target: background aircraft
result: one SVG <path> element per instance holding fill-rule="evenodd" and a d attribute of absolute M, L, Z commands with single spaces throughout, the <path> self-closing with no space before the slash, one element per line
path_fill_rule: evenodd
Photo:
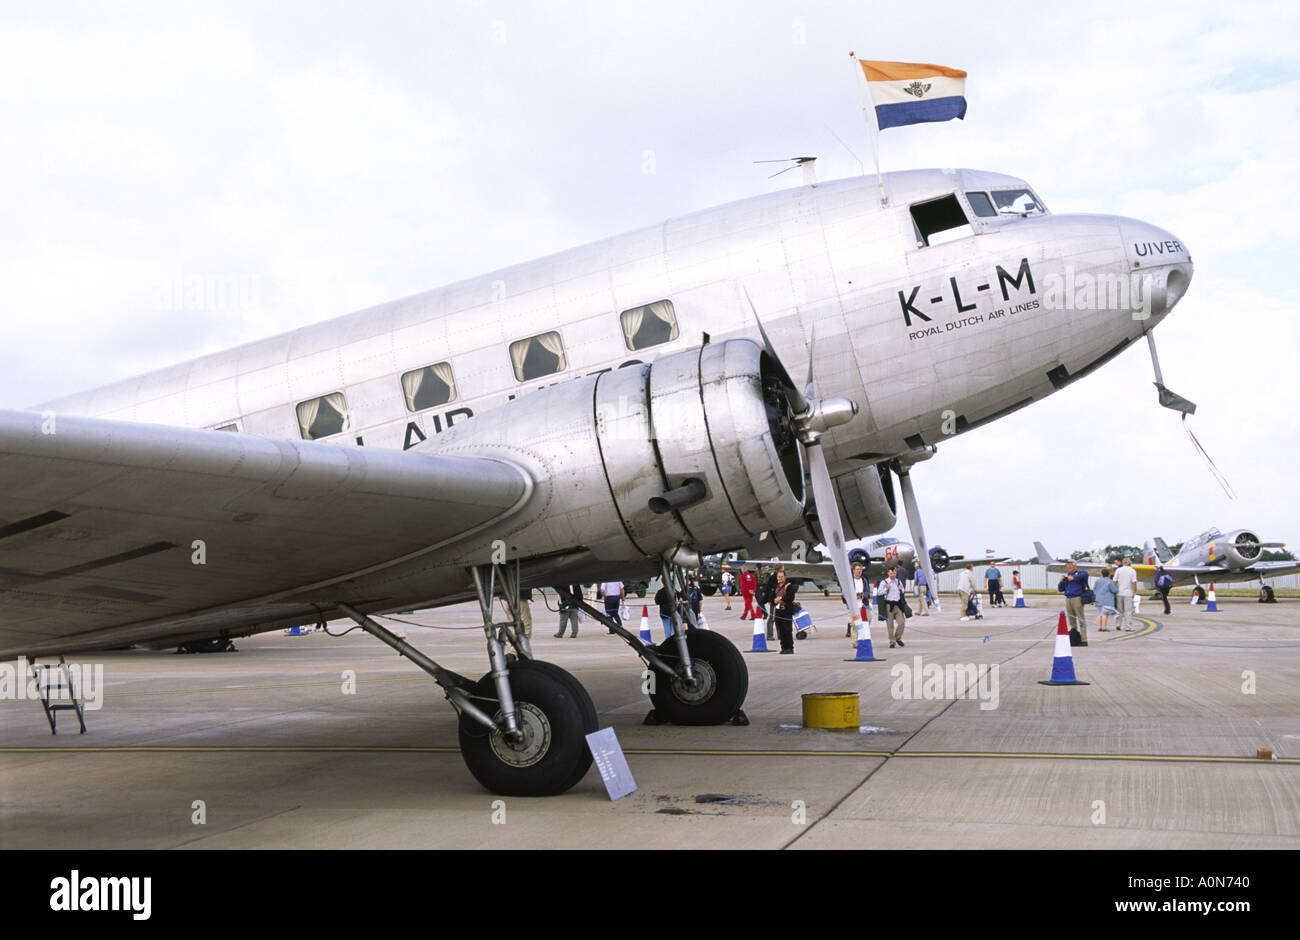
<path fill-rule="evenodd" d="M 1167 573 L 1173 577 L 1175 586 L 1190 583 L 1196 585 L 1194 592 L 1198 603 L 1204 599 L 1205 593 L 1202 583 L 1230 583 L 1242 581 L 1260 581 L 1260 601 L 1271 602 L 1275 599 L 1272 587 L 1264 583 L 1265 578 L 1300 572 L 1300 563 L 1293 561 L 1260 561 L 1262 549 L 1268 547 L 1285 547 L 1283 543 L 1260 541 L 1259 537 L 1249 530 L 1239 529 L 1225 534 L 1216 528 L 1211 528 L 1184 543 L 1176 556 L 1171 553 L 1161 538 L 1154 539 L 1156 559 L 1138 560 L 1133 566 L 1143 582 L 1154 582 L 1156 563 L 1161 564 Z M 1052 572 L 1065 571 L 1065 565 L 1055 561 L 1041 542 L 1034 542 L 1038 558 Z M 1103 563 L 1077 563 L 1079 568 L 1092 573 L 1108 566 Z"/>

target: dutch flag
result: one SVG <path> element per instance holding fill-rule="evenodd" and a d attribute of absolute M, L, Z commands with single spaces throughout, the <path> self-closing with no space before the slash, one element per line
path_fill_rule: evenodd
<path fill-rule="evenodd" d="M 930 64 L 859 60 L 866 78 L 879 129 L 928 122 L 939 122 L 964 117 L 966 110 L 964 87 L 966 71 Z"/>

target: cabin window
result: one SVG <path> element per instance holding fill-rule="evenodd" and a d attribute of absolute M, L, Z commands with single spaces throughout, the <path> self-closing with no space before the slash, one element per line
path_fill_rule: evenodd
<path fill-rule="evenodd" d="M 519 381 L 529 381 L 563 371 L 568 367 L 562 341 L 559 332 L 549 332 L 511 343 L 510 354 L 515 374 Z"/>
<path fill-rule="evenodd" d="M 1011 190 L 993 191 L 992 195 L 999 214 L 1018 215 L 1040 215 L 1045 214 L 1045 210 L 1035 195 L 1028 189 L 1021 188 Z"/>
<path fill-rule="evenodd" d="M 966 197 L 976 217 L 996 217 L 999 213 L 986 192 L 967 192 Z"/>
<path fill-rule="evenodd" d="M 405 373 L 401 378 L 407 409 L 413 412 L 421 411 L 447 403 L 455 397 L 455 389 L 454 380 L 450 364 L 443 362 Z"/>
<path fill-rule="evenodd" d="M 238 423 L 226 423 L 213 428 L 211 430 L 233 432 L 238 432 Z"/>
<path fill-rule="evenodd" d="M 308 440 L 322 439 L 345 431 L 347 410 L 343 392 L 336 392 L 297 404 L 297 414 L 302 438 Z"/>
<path fill-rule="evenodd" d="M 942 198 L 912 205 L 910 210 L 915 226 L 919 244 L 926 246 L 939 244 L 972 235 L 973 230 L 955 194 L 950 194 Z"/>
<path fill-rule="evenodd" d="M 622 312 L 620 318 L 626 345 L 629 350 L 638 350 L 662 344 L 678 338 L 679 332 L 672 301 L 662 300 L 646 305 L 632 308 Z"/>

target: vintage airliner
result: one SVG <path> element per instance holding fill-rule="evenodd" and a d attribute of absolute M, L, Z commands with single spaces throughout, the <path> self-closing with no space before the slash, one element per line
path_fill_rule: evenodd
<path fill-rule="evenodd" d="M 1109 215 L 1052 215 L 1027 181 L 997 173 L 960 169 L 897 172 L 869 177 L 804 186 L 742 200 L 24 410 L 0 412 L 0 654 L 51 655 L 135 643 L 162 647 L 347 616 L 413 660 L 440 684 L 460 716 L 462 752 L 473 775 L 491 791 L 546 795 L 570 788 L 591 765 L 583 736 L 596 728 L 596 710 L 582 686 L 564 670 L 535 658 L 516 626 L 518 589 L 675 572 L 707 552 L 781 553 L 796 539 L 823 544 L 845 570 L 844 531 L 860 537 L 889 531 L 897 517 L 891 473 L 899 477 L 918 558 L 930 562 L 907 470 L 946 437 L 967 432 L 1047 396 L 1110 360 L 1161 322 L 1186 291 L 1194 269 L 1185 243 L 1149 223 Z M 737 718 L 749 684 L 742 656 L 720 635 L 691 628 L 652 648 L 624 630 L 620 634 L 661 679 L 652 698 L 660 717 L 683 725 Z M 479 598 L 490 670 L 478 679 L 450 672 L 376 623 L 370 615 Z M 512 616 L 494 617 L 494 598 L 504 598 Z"/>

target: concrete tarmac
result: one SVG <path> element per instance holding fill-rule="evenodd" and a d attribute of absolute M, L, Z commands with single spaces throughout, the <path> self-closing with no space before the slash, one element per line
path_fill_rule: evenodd
<path fill-rule="evenodd" d="M 65 712 L 53 737 L 38 703 L 0 700 L 0 848 L 105 848 L 1300 848 L 1300 602 L 1220 599 L 1217 614 L 1179 603 L 1168 617 L 1147 601 L 1137 631 L 1100 633 L 1092 620 L 1088 647 L 1074 649 L 1075 670 L 1089 686 L 1049 687 L 1058 608 L 1051 596 L 1031 596 L 1029 609 L 986 610 L 984 621 L 959 622 L 954 598 L 943 597 L 944 611 L 910 621 L 901 648 L 890 650 L 883 622 L 871 626 L 879 663 L 855 663 L 838 601 L 806 592 L 801 597 L 820 627 L 789 656 L 750 653 L 749 727 L 646 726 L 640 660 L 600 625 L 584 619 L 578 639 L 553 639 L 557 617 L 533 601 L 535 653 L 571 671 L 591 692 L 602 726 L 614 726 L 640 789 L 611 803 L 595 769 L 565 795 L 543 799 L 499 798 L 483 790 L 460 762 L 454 712 L 424 673 L 366 634 L 290 636 L 277 632 L 237 640 L 238 653 L 191 655 L 134 650 L 89 655 L 74 661 L 104 666 L 102 709 L 87 712 L 88 734 Z M 477 604 L 404 617 L 410 641 L 448 667 L 475 677 L 487 670 Z M 846 733 L 801 728 L 801 693 L 860 692 L 861 728 Z M 710 625 L 748 651 L 752 627 L 717 596 L 704 601 Z M 926 683 L 926 667 L 967 666 L 985 670 L 982 682 Z M 1279 760 L 1257 760 L 1259 747 L 1270 747 Z"/>

